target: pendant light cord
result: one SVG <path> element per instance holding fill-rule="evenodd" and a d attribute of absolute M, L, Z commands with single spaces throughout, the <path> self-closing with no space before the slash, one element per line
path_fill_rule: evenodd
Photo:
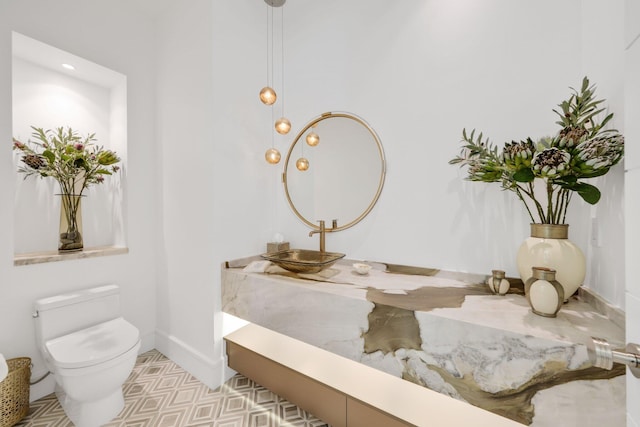
<path fill-rule="evenodd" d="M 270 48 L 271 55 L 270 68 L 270 76 L 269 73 L 269 58 L 267 61 L 267 69 L 268 81 L 269 87 L 273 88 L 274 51 L 274 31 L 273 8 L 267 5 L 267 25 L 268 29 L 267 34 L 267 45 L 268 57 L 269 55 L 269 32 L 271 41 Z M 271 123 L 275 122 L 274 121 L 274 110 L 273 105 L 270 105 L 271 111 Z M 272 139 L 272 148 L 275 148 L 275 143 L 274 132 L 272 129 L 271 133 Z M 269 23 L 269 11 L 271 13 L 270 26 Z"/>
<path fill-rule="evenodd" d="M 266 47 L 266 64 L 267 86 L 270 87 L 270 58 L 269 54 L 270 50 L 269 35 L 269 7 L 267 3 L 266 8 L 267 13 L 266 16 L 267 35 L 266 42 L 267 46 Z"/>
<path fill-rule="evenodd" d="M 269 84 L 273 89 L 274 61 L 274 28 L 273 8 L 269 8 L 271 9 L 271 24 L 270 28 L 271 40 L 271 55 L 270 70 L 271 72 Z"/>
<path fill-rule="evenodd" d="M 284 83 L 285 79 L 284 72 L 284 7 L 281 7 L 281 65 L 282 87 L 282 116 L 285 117 L 285 92 Z"/>

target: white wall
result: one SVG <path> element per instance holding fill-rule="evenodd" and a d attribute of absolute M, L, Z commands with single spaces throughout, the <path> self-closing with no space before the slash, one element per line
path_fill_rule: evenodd
<path fill-rule="evenodd" d="M 262 113 L 257 94 L 262 87 L 262 40 L 254 28 L 263 22 L 263 16 L 253 0 L 214 3 L 207 0 L 174 2 L 159 21 L 158 76 L 158 141 L 161 152 L 160 167 L 162 171 L 161 230 L 163 252 L 159 259 L 158 310 L 158 348 L 211 387 L 218 387 L 222 376 L 220 304 L 220 265 L 223 261 L 263 252 L 272 220 L 266 207 L 270 205 L 270 173 L 274 171 L 263 159 L 269 124 L 259 120 Z"/>
<path fill-rule="evenodd" d="M 569 95 L 569 86 L 578 87 L 585 73 L 599 86 L 598 95 L 608 99 L 611 110 L 622 116 L 621 86 L 613 84 L 621 66 L 621 53 L 600 52 L 586 67 L 582 55 L 591 56 L 590 45 L 583 46 L 582 1 L 515 2 L 507 0 L 404 1 L 400 2 L 331 0 L 319 3 L 293 2 L 285 3 L 286 105 L 295 132 L 312 118 L 327 110 L 352 111 L 367 120 L 380 136 L 388 159 L 387 181 L 377 206 L 364 221 L 348 231 L 327 235 L 327 250 L 346 253 L 348 257 L 483 273 L 499 267 L 516 277 L 515 252 L 529 233 L 529 217 L 512 193 L 501 192 L 498 184 L 464 182 L 465 172 L 447 164 L 459 151 L 462 128 L 481 130 L 496 143 L 548 135 L 559 131 L 552 109 Z M 570 238 L 590 256 L 588 287 L 593 281 L 608 283 L 597 288 L 608 300 L 623 307 L 623 262 L 618 255 L 623 250 L 622 215 L 612 213 L 622 204 L 621 183 L 622 165 L 598 184 L 605 196 L 596 212 L 575 196 L 569 211 Z M 317 236 L 312 239 L 279 195 L 276 231 L 282 231 L 294 247 L 317 248 Z M 600 216 L 601 247 L 590 251 L 590 216 Z M 607 41 L 618 34 L 608 19 L 607 28 L 596 33 Z M 593 66 L 599 57 L 605 57 L 614 71 Z M 277 148 L 286 152 L 286 143 Z"/>
<path fill-rule="evenodd" d="M 154 120 L 155 98 L 154 28 L 151 20 L 124 0 L 105 2 L 27 0 L 18 2 L 0 1 L 0 141 L 4 141 L 0 146 L 0 296 L 0 351 L 8 357 L 30 356 L 34 363 L 34 378 L 45 371 L 36 345 L 32 315 L 34 301 L 38 298 L 74 289 L 107 283 L 116 283 L 121 285 L 124 316 L 139 328 L 144 340 L 143 349 L 154 348 L 157 231 L 157 184 L 154 174 L 157 169 Z M 14 247 L 13 212 L 16 177 L 10 143 L 12 131 L 11 56 L 11 31 L 15 31 L 77 55 L 126 75 L 128 79 L 128 158 L 126 198 L 128 205 L 128 244 L 130 252 L 126 255 L 25 266 L 13 267 Z M 51 380 L 47 381 L 32 389 L 32 399 L 53 390 Z"/>
<path fill-rule="evenodd" d="M 640 285 L 637 272 L 635 268 L 640 258 L 640 226 L 638 220 L 640 216 L 640 143 L 640 83 L 640 18 L 640 0 L 626 0 L 625 5 L 625 48 L 625 58 L 626 62 L 624 78 L 625 122 L 624 128 L 626 139 L 625 173 L 624 175 L 626 196 L 625 200 L 626 268 L 626 327 L 627 343 L 640 343 Z M 627 374 L 627 427 L 640 427 L 640 408 L 637 404 L 640 398 L 640 381 Z"/>
<path fill-rule="evenodd" d="M 622 255 L 625 245 L 625 226 L 624 203 L 625 199 L 624 170 L 623 162 L 605 176 L 594 180 L 594 184 L 602 190 L 602 197 L 599 203 L 590 209 L 590 216 L 595 222 L 595 230 L 589 230 L 589 222 L 583 232 L 590 235 L 585 252 L 589 261 L 586 282 L 587 286 L 617 306 L 625 309 L 625 260 Z M 606 97 L 610 112 L 616 114 L 610 125 L 626 134 L 626 107 L 624 101 L 625 86 L 624 77 L 624 0 L 609 1 L 605 3 L 597 0 L 582 0 L 582 70 L 598 87 L 598 96 Z M 627 147 L 634 142 L 631 138 L 627 143 Z"/>

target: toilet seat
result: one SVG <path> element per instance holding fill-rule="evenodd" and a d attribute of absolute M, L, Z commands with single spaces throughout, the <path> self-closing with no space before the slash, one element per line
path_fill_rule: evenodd
<path fill-rule="evenodd" d="M 45 347 L 51 357 L 52 361 L 57 368 L 68 369 L 83 368 L 98 365 L 120 356 L 139 344 L 139 332 L 137 328 L 120 317 L 115 319 L 50 340 L 45 343 Z"/>

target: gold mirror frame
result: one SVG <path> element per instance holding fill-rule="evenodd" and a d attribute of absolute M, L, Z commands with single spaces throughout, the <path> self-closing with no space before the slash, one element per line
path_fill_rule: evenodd
<path fill-rule="evenodd" d="M 282 176 L 286 198 L 291 208 L 295 214 L 301 221 L 314 230 L 319 230 L 320 226 L 303 216 L 292 201 L 287 180 L 287 172 L 293 152 L 298 142 L 305 143 L 305 139 L 303 137 L 307 131 L 321 122 L 333 118 L 344 118 L 352 120 L 365 128 L 371 136 L 378 150 L 381 164 L 381 169 L 377 190 L 373 198 L 364 211 L 354 219 L 347 223 L 330 229 L 330 225 L 331 218 L 326 218 L 328 225 L 326 232 L 331 232 L 340 231 L 352 227 L 363 219 L 371 211 L 378 200 L 383 188 L 386 174 L 386 162 L 383 148 L 380 139 L 373 129 L 362 119 L 354 114 L 343 112 L 326 112 L 311 121 L 297 134 L 288 151 L 284 164 L 284 170 Z"/>

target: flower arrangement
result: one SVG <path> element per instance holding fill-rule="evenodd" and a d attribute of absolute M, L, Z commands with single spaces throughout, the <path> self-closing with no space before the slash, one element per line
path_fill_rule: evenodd
<path fill-rule="evenodd" d="M 29 176 L 52 177 L 59 183 L 62 194 L 67 194 L 80 196 L 91 184 L 98 184 L 104 182 L 104 176 L 120 170 L 116 164 L 121 160 L 114 152 L 95 145 L 95 134 L 90 134 L 83 138 L 70 127 L 66 129 L 61 127 L 54 130 L 33 127 L 32 139 L 25 144 L 13 138 L 13 149 L 23 153 L 22 160 L 23 165 L 17 170 L 25 174 L 25 178 Z"/>
<path fill-rule="evenodd" d="M 474 129 L 470 134 L 463 130 L 463 146 L 459 155 L 448 162 L 468 167 L 468 181 L 499 182 L 504 190 L 513 191 L 523 203 L 533 223 L 552 224 L 564 224 L 572 194 L 576 191 L 588 204 L 596 204 L 602 195 L 597 188 L 583 180 L 604 175 L 624 157 L 624 137 L 613 129 L 603 129 L 613 117 L 613 112 L 599 119 L 605 109 L 600 105 L 605 101 L 595 99 L 595 86 L 590 86 L 588 77 L 584 77 L 580 91 L 573 89 L 569 98 L 558 105 L 559 110 L 553 110 L 560 118 L 556 123 L 562 128 L 555 136 L 542 138 L 535 142 L 530 138 L 517 142 L 506 143 L 501 151 L 480 133 L 477 137 Z M 540 201 L 535 191 L 536 180 L 544 184 L 544 200 Z"/>
<path fill-rule="evenodd" d="M 13 138 L 13 149 L 22 152 L 22 165 L 17 171 L 25 174 L 25 179 L 30 176 L 53 177 L 60 185 L 62 200 L 62 217 L 59 250 L 77 250 L 83 248 L 83 242 L 81 232 L 81 224 L 79 218 L 81 196 L 86 188 L 93 184 L 99 184 L 104 182 L 104 177 L 120 170 L 116 164 L 121 160 L 114 152 L 95 145 L 95 133 L 82 137 L 70 127 L 45 130 L 33 126 L 32 138 L 26 144 Z"/>

